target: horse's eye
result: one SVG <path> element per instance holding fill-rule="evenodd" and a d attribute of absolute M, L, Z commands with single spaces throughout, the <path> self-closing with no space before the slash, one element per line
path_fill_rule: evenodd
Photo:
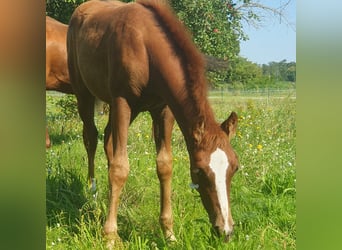
<path fill-rule="evenodd" d="M 191 171 L 195 174 L 199 174 L 200 173 L 200 169 L 199 168 L 195 168 Z"/>
<path fill-rule="evenodd" d="M 203 169 L 199 168 L 195 168 L 191 171 L 194 171 L 192 172 L 198 176 L 202 176 L 204 173 Z"/>

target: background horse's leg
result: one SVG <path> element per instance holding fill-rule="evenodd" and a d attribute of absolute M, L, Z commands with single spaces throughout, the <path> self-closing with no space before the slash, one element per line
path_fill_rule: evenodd
<path fill-rule="evenodd" d="M 88 93 L 81 96 L 77 95 L 78 104 L 78 108 L 80 116 L 83 122 L 83 139 L 85 147 L 87 152 L 88 158 L 88 179 L 89 185 L 93 191 L 97 190 L 96 189 L 95 179 L 94 172 L 94 161 L 97 144 L 98 132 L 95 125 L 94 118 L 94 111 L 95 97 Z"/>
<path fill-rule="evenodd" d="M 51 144 L 50 137 L 49 136 L 48 129 L 46 126 L 46 148 L 50 148 Z"/>
<path fill-rule="evenodd" d="M 171 140 L 172 130 L 174 123 L 174 117 L 167 105 L 161 110 L 151 112 L 153 123 L 154 136 L 155 140 L 157 154 L 157 158 L 156 162 L 157 166 L 157 172 L 160 183 L 160 222 L 164 235 L 167 239 L 172 241 L 176 240 L 173 231 L 173 224 L 171 202 L 171 189 L 172 167 L 172 163 Z"/>
<path fill-rule="evenodd" d="M 131 114 L 131 110 L 126 100 L 121 97 L 117 97 L 112 102 L 110 106 L 110 118 L 112 137 L 112 142 L 109 136 L 110 133 L 107 127 L 106 138 L 107 144 L 106 148 L 107 158 L 109 160 L 108 171 L 110 195 L 109 200 L 110 200 L 108 216 L 104 226 L 104 232 L 110 240 L 113 237 L 117 238 L 117 217 L 119 198 L 122 189 L 127 179 L 129 171 L 129 166 L 127 150 L 127 143 L 128 129 L 130 122 Z M 108 145 L 113 145 L 112 150 L 108 149 Z M 112 155 L 108 155 L 112 153 Z"/>

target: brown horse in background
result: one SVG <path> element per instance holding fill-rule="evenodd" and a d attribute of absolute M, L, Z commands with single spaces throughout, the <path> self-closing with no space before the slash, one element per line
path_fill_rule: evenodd
<path fill-rule="evenodd" d="M 67 64 L 67 60 L 66 39 L 68 26 L 50 17 L 46 16 L 46 90 L 53 90 L 68 94 L 73 94 L 72 85 L 71 87 L 70 81 Z"/>
<path fill-rule="evenodd" d="M 89 166 L 94 166 L 94 157 L 97 145 L 97 131 L 94 121 L 94 103 L 96 97 L 108 103 L 110 107 L 109 121 L 105 129 L 105 150 L 108 162 L 108 171 L 110 195 L 109 210 L 103 231 L 110 240 L 117 236 L 117 217 L 119 196 L 128 176 L 129 168 L 127 146 L 128 127 L 140 112 L 148 111 L 152 116 L 157 154 L 157 173 L 159 178 L 161 202 L 160 221 L 164 235 L 171 240 L 175 239 L 173 231 L 173 223 L 171 207 L 171 181 L 172 169 L 171 136 L 174 120 L 172 114 L 173 113 L 185 139 L 190 159 L 190 170 L 192 181 L 196 186 L 213 228 L 228 239 L 233 230 L 233 222 L 230 205 L 230 188 L 231 180 L 238 167 L 238 158 L 230 143 L 237 126 L 237 115 L 233 112 L 221 125 L 216 122 L 207 97 L 204 59 L 193 43 L 184 26 L 175 16 L 168 5 L 163 2 L 142 0 L 135 3 L 125 3 L 114 1 L 88 1 L 79 6 L 73 14 L 70 21 L 67 39 L 68 63 L 71 81 L 78 103 L 78 110 L 83 123 L 83 137 L 88 156 Z"/>
<path fill-rule="evenodd" d="M 73 94 L 72 85 L 71 87 L 69 76 L 67 63 L 66 39 L 68 26 L 50 17 L 46 16 L 46 90 L 52 90 L 57 91 L 68 94 Z M 46 130 L 46 146 L 48 149 L 51 145 L 47 127 Z"/>
<path fill-rule="evenodd" d="M 46 90 L 51 90 L 61 92 L 67 94 L 74 94 L 70 81 L 67 63 L 67 54 L 66 41 L 68 26 L 50 17 L 46 16 Z M 94 168 L 89 167 L 88 174 L 90 181 L 91 188 L 94 192 L 96 190 L 96 186 L 94 172 Z M 48 128 L 46 128 L 46 148 L 49 148 L 51 145 L 51 141 L 48 132 Z"/>

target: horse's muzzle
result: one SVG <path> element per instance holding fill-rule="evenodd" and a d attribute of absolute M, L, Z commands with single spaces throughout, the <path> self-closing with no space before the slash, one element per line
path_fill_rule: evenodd
<path fill-rule="evenodd" d="M 225 232 L 224 230 L 220 229 L 220 227 L 218 226 L 214 226 L 213 228 L 213 232 L 216 237 L 219 237 L 223 239 L 225 241 L 223 242 L 228 242 L 231 237 L 233 233 L 233 230 L 229 232 Z"/>

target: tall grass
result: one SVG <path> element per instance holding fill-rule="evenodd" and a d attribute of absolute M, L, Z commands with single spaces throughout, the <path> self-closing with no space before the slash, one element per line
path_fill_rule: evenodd
<path fill-rule="evenodd" d="M 178 241 L 169 245 L 164 239 L 158 222 L 159 210 L 159 185 L 155 167 L 155 150 L 152 138 L 151 119 L 147 113 L 142 113 L 130 127 L 128 145 L 130 168 L 130 174 L 120 199 L 118 220 L 119 234 L 122 240 L 121 249 L 296 249 L 296 209 L 295 204 L 296 188 L 295 141 L 296 137 L 295 114 L 296 99 L 289 97 L 279 98 L 265 97 L 255 98 L 236 96 L 210 98 L 217 120 L 223 121 L 233 109 L 239 114 L 239 126 L 237 134 L 232 143 L 240 159 L 241 168 L 233 178 L 231 194 L 232 212 L 235 223 L 234 234 L 228 244 L 212 236 L 208 219 L 197 192 L 190 188 L 189 159 L 181 133 L 177 125 L 174 129 L 172 140 L 173 150 L 173 188 L 172 199 L 173 203 L 174 229 Z M 108 182 L 106 160 L 103 150 L 103 130 L 107 119 L 106 115 L 96 115 L 96 122 L 100 131 L 95 170 L 98 188 L 96 196 L 87 190 L 87 161 L 82 139 L 82 124 L 77 116 L 65 115 L 55 104 L 65 96 L 47 96 L 47 121 L 53 146 L 46 151 L 46 245 L 47 249 L 105 249 L 102 233 L 102 228 L 107 212 L 108 198 Z"/>

